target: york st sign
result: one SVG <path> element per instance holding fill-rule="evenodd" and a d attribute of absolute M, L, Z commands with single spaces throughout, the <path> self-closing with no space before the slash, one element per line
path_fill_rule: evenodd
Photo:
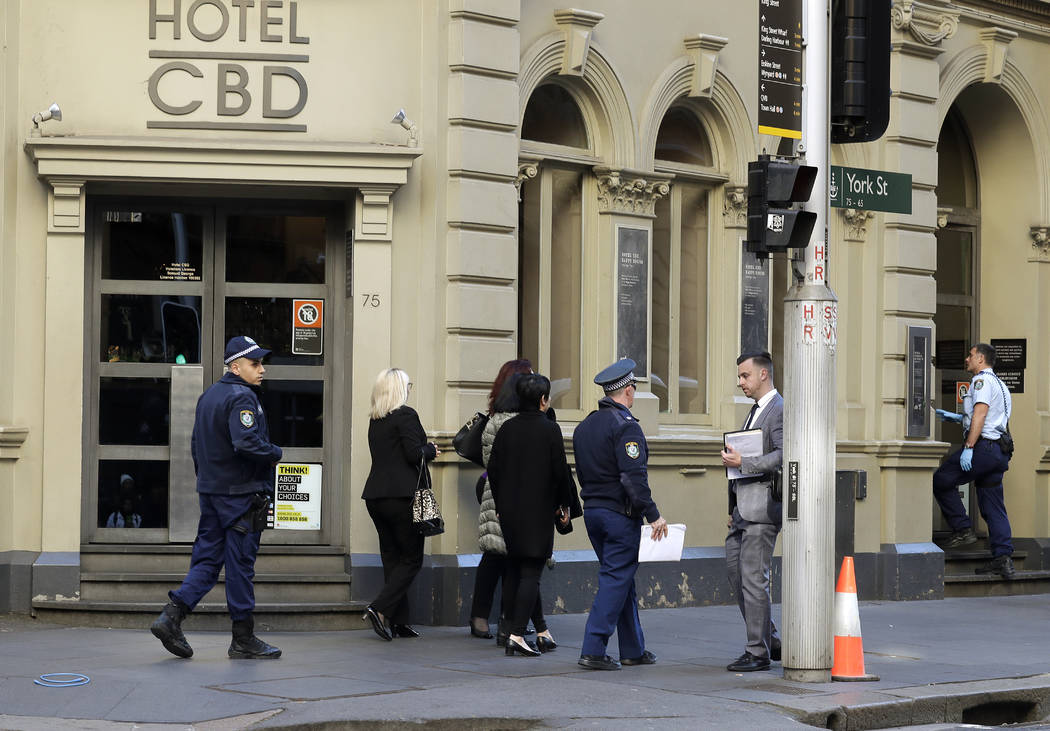
<path fill-rule="evenodd" d="M 148 97 L 160 116 L 145 123 L 149 129 L 219 129 L 306 132 L 306 125 L 282 121 L 296 117 L 306 106 L 309 90 L 304 72 L 310 56 L 304 53 L 311 41 L 300 29 L 299 2 L 282 0 L 148 0 L 149 58 L 156 64 L 148 80 Z M 184 119 L 205 105 L 205 100 L 214 100 L 214 113 L 206 119 Z M 245 51 L 262 45 L 266 51 Z"/>
<path fill-rule="evenodd" d="M 829 185 L 830 206 L 834 207 L 907 214 L 912 213 L 912 176 L 908 174 L 835 166 L 831 166 Z"/>

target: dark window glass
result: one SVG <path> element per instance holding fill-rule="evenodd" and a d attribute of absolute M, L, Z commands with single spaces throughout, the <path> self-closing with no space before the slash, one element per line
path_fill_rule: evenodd
<path fill-rule="evenodd" d="M 566 89 L 556 84 L 545 84 L 538 87 L 530 96 L 523 119 L 521 137 L 526 139 L 580 148 L 588 148 L 588 140 L 586 128 L 577 103 Z"/>
<path fill-rule="evenodd" d="M 323 447 L 323 381 L 285 380 L 264 380 L 262 399 L 272 442 L 282 447 Z"/>
<path fill-rule="evenodd" d="M 100 460 L 98 467 L 98 527 L 125 528 L 166 528 L 168 524 L 168 475 L 169 463 L 165 461 L 121 460 Z"/>
<path fill-rule="evenodd" d="M 970 144 L 969 135 L 958 111 L 953 106 L 946 118 L 939 136 L 937 150 L 938 156 L 937 205 L 942 206 L 977 207 L 976 184 L 977 177 L 975 161 Z"/>
<path fill-rule="evenodd" d="M 656 159 L 707 167 L 713 164 L 710 144 L 702 126 L 694 115 L 686 109 L 672 108 L 665 115 L 658 132 L 655 154 Z"/>
<path fill-rule="evenodd" d="M 100 360 L 112 362 L 199 363 L 201 342 L 201 298 L 191 296 L 155 295 L 102 294 L 101 299 Z"/>
<path fill-rule="evenodd" d="M 257 298 L 227 297 L 225 303 L 225 331 L 224 342 L 237 335 L 251 336 L 262 347 L 273 351 L 265 362 L 274 365 L 323 365 L 323 356 L 292 355 L 292 342 L 293 298 Z"/>
<path fill-rule="evenodd" d="M 159 213 L 122 210 L 107 210 L 103 212 L 102 257 L 102 279 L 165 281 L 201 281 L 203 217 L 199 215 L 169 212 Z"/>
<path fill-rule="evenodd" d="M 100 381 L 99 408 L 99 444 L 147 445 L 167 445 L 169 441 L 169 421 L 170 383 L 169 379 L 149 378 L 120 378 L 102 377 Z"/>
<path fill-rule="evenodd" d="M 271 215 L 235 215 L 227 218 L 226 281 L 233 282 L 305 283 L 325 283 L 325 262 L 326 218 L 320 217 Z"/>

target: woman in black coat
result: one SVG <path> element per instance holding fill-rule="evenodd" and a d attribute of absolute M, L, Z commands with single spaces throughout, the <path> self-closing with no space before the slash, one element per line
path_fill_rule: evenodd
<path fill-rule="evenodd" d="M 488 465 L 488 476 L 507 549 L 508 567 L 504 579 L 505 604 L 511 621 L 510 635 L 506 647 L 507 656 L 517 652 L 527 656 L 537 656 L 541 653 L 524 638 L 525 630 L 539 591 L 540 577 L 545 562 L 552 553 L 555 520 L 568 524 L 568 507 L 573 503 L 574 489 L 565 454 L 560 428 L 543 413 L 549 405 L 550 381 L 542 375 L 524 375 L 519 378 L 517 388 L 522 412 L 503 424 L 496 436 Z"/>
<path fill-rule="evenodd" d="M 419 637 L 418 633 L 408 625 L 409 613 L 406 592 L 423 564 L 424 538 L 412 521 L 412 503 L 421 469 L 426 469 L 425 462 L 435 459 L 440 452 L 433 443 L 428 443 L 416 411 L 406 404 L 411 385 L 408 374 L 399 369 L 391 368 L 379 374 L 372 393 L 368 439 L 372 463 L 362 496 L 378 533 L 385 583 L 379 594 L 366 609 L 365 616 L 382 639 L 389 641 L 394 637 Z"/>

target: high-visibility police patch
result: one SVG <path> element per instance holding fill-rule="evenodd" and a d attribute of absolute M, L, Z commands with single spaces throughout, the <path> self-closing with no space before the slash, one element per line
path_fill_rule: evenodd
<path fill-rule="evenodd" d="M 640 455 L 640 448 L 638 442 L 626 442 L 625 448 L 627 456 L 633 459 L 637 459 Z"/>
<path fill-rule="evenodd" d="M 980 390 L 983 388 L 984 382 L 983 380 L 976 380 L 974 383 L 974 390 Z"/>
<path fill-rule="evenodd" d="M 246 428 L 252 428 L 255 424 L 255 414 L 250 410 L 241 410 L 239 417 L 240 423 Z"/>

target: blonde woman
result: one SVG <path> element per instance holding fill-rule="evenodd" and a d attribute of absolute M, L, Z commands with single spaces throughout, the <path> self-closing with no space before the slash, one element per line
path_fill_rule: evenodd
<path fill-rule="evenodd" d="M 440 452 L 433 443 L 429 443 L 416 411 L 406 404 L 412 384 L 406 371 L 391 367 L 379 374 L 372 392 L 368 438 L 372 463 L 362 496 L 378 533 L 385 583 L 379 594 L 367 608 L 365 614 L 377 635 L 388 642 L 395 637 L 413 638 L 420 636 L 409 624 L 407 592 L 423 563 L 424 536 L 413 525 L 411 507 L 422 460 L 434 460 Z"/>

